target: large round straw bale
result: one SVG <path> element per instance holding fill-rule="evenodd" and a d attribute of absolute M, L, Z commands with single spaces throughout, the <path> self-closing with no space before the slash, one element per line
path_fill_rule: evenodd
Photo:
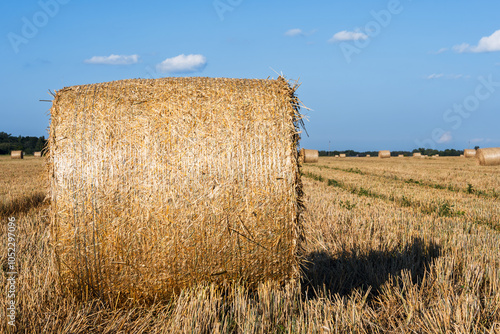
<path fill-rule="evenodd" d="M 483 149 L 478 149 L 477 152 L 476 157 L 478 161 L 481 166 L 495 166 L 500 165 L 500 148 L 485 148 Z"/>
<path fill-rule="evenodd" d="M 303 163 L 317 163 L 319 159 L 319 153 L 317 150 L 313 150 L 307 149 L 302 148 L 300 151 L 300 157 Z"/>
<path fill-rule="evenodd" d="M 11 151 L 11 159 L 23 159 L 24 155 L 23 151 Z"/>
<path fill-rule="evenodd" d="M 266 279 L 282 283 L 299 277 L 303 231 L 301 226 L 302 194 L 297 149 L 301 117 L 295 91 L 284 78 L 273 80 L 256 80 L 213 78 L 187 78 L 137 79 L 70 87 L 58 91 L 52 106 L 48 154 L 51 183 L 51 216 L 61 282 L 66 289 L 84 298 L 96 296 L 117 296 L 145 301 L 168 297 L 181 288 L 202 282 L 220 283 L 238 281 L 250 287 Z"/>
<path fill-rule="evenodd" d="M 391 156 L 391 152 L 387 150 L 386 150 L 379 151 L 379 155 L 378 153 L 379 158 L 390 158 Z"/>
<path fill-rule="evenodd" d="M 340 154 L 339 157 L 342 158 L 346 158 L 346 154 L 342 153 L 344 154 Z"/>
<path fill-rule="evenodd" d="M 41 152 L 34 152 L 34 157 L 42 157 L 42 156 Z"/>
<path fill-rule="evenodd" d="M 465 158 L 474 158 L 476 155 L 476 150 L 474 149 L 466 149 L 465 148 L 464 153 Z"/>

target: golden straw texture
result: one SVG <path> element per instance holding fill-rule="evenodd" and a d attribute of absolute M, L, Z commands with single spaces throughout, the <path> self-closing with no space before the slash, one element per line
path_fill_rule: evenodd
<path fill-rule="evenodd" d="M 386 150 L 379 151 L 379 155 L 378 153 L 379 158 L 390 158 L 391 156 L 391 152 L 387 150 Z"/>
<path fill-rule="evenodd" d="M 11 151 L 11 159 L 23 159 L 24 156 L 23 151 Z"/>
<path fill-rule="evenodd" d="M 294 87 L 281 77 L 275 80 L 188 78 L 137 79 L 70 87 L 58 91 L 52 105 L 48 154 L 51 183 L 51 216 L 60 276 L 64 287 L 85 299 L 95 296 L 118 296 L 141 301 L 167 298 L 184 287 L 201 282 L 224 283 L 237 280 L 251 287 L 266 279 L 282 283 L 298 278 L 301 259 L 301 242 L 303 235 L 301 223 L 302 195 L 298 158 L 299 124 L 302 120 Z"/>
<path fill-rule="evenodd" d="M 465 149 L 464 152 L 464 156 L 467 158 L 474 158 L 476 155 L 476 150 L 474 149 Z"/>
<path fill-rule="evenodd" d="M 300 151 L 300 156 L 302 160 L 302 162 L 307 163 L 317 163 L 319 159 L 319 152 L 316 150 L 311 150 L 302 148 Z"/>
<path fill-rule="evenodd" d="M 485 148 L 483 149 L 478 149 L 477 152 L 476 157 L 478 161 L 481 166 L 496 166 L 500 165 L 500 148 Z"/>

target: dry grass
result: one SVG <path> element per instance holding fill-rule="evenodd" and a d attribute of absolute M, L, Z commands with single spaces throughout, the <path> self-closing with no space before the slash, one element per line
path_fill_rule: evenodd
<path fill-rule="evenodd" d="M 55 256 L 50 241 L 49 219 L 45 207 L 23 207 L 12 213 L 18 221 L 17 262 L 19 268 L 16 323 L 18 333 L 349 333 L 499 333 L 500 326 L 500 233 L 489 225 L 479 224 L 461 215 L 455 216 L 434 211 L 424 212 L 419 204 L 448 197 L 450 190 L 409 183 L 402 177 L 398 179 L 375 176 L 367 173 L 387 170 L 392 176 L 402 169 L 413 175 L 425 175 L 428 169 L 436 169 L 436 160 L 428 159 L 408 162 L 403 159 L 378 160 L 321 158 L 318 164 L 304 166 L 306 253 L 308 264 L 303 270 L 301 285 L 275 286 L 261 283 L 256 291 L 251 292 L 236 284 L 223 289 L 215 285 L 202 285 L 183 290 L 169 301 L 146 306 L 136 304 L 116 307 L 113 301 L 96 300 L 81 302 L 63 294 L 58 283 Z M 1 192 L 20 197 L 32 195 L 45 186 L 29 175 L 43 170 L 39 159 L 9 160 L 2 166 L 10 171 L 0 178 Z M 441 158 L 438 165 L 452 172 L 447 179 L 474 177 L 477 169 L 485 171 L 468 160 Z M 402 190 L 416 202 L 397 201 L 377 195 L 380 190 L 377 179 L 395 194 Z M 487 211 L 491 198 L 460 192 L 467 198 L 475 198 L 480 210 Z M 485 175 L 495 186 L 500 167 L 491 167 Z M 10 189 L 7 181 L 16 178 L 17 190 Z M 5 312 L 5 299 L 0 297 L 0 309 Z M 3 320 L 0 332 L 8 332 L 8 327 Z M 351 164 L 349 172 L 335 169 Z M 6 253 L 4 249 L 1 254 L 2 263 L 6 262 Z M 6 285 L 5 272 L 1 277 L 2 286 Z M 5 227 L 0 235 L 5 240 Z"/>

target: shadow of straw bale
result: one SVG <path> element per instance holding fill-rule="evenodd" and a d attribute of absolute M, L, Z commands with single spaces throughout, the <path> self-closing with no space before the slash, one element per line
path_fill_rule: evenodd
<path fill-rule="evenodd" d="M 32 209 L 41 206 L 45 198 L 45 194 L 41 192 L 37 192 L 28 196 L 20 197 L 6 203 L 0 203 L 0 217 L 10 216 L 14 214 L 27 213 Z"/>
<path fill-rule="evenodd" d="M 411 243 L 401 248 L 385 251 L 370 251 L 365 254 L 360 254 L 356 249 L 344 250 L 340 254 L 333 256 L 323 251 L 310 253 L 306 258 L 306 263 L 303 267 L 302 290 L 306 293 L 308 298 L 316 298 L 316 291 L 324 291 L 330 294 L 338 294 L 342 297 L 350 295 L 355 289 L 360 289 L 365 292 L 371 287 L 370 297 L 378 296 L 380 288 L 391 276 L 396 278 L 401 276 L 403 270 L 409 271 L 414 284 L 420 284 L 425 272 L 430 266 L 434 259 L 440 256 L 441 249 L 437 244 L 431 243 L 427 244 L 418 238 Z"/>

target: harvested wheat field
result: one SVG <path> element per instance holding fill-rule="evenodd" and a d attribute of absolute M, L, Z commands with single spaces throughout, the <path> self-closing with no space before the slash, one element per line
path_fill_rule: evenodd
<path fill-rule="evenodd" d="M 146 304 L 134 302 L 117 305 L 118 299 L 91 299 L 84 301 L 64 292 L 58 275 L 56 255 L 51 240 L 49 206 L 41 200 L 49 187 L 41 176 L 44 172 L 43 159 L 27 157 L 23 160 L 13 160 L 6 156 L 0 158 L 1 219 L 6 223 L 9 216 L 16 219 L 17 308 L 16 323 L 18 332 L 39 333 L 289 333 L 499 333 L 500 324 L 500 166 L 480 166 L 472 159 L 442 157 L 438 159 L 381 159 L 320 157 L 318 163 L 302 166 L 304 198 L 304 255 L 307 262 L 303 265 L 300 282 L 285 284 L 260 283 L 251 291 L 237 281 L 223 287 L 217 284 L 203 283 L 182 289 L 171 298 Z M 0 307 L 3 313 L 7 309 L 6 299 L 0 297 Z M 4 287 L 7 283 L 4 264 L 1 280 Z M 2 263 L 7 263 L 7 251 L 2 251 Z M 7 332 L 7 325 L 3 322 L 0 332 Z M 7 240 L 6 229 L 2 229 L 2 239 Z M 142 284 L 139 275 L 136 284 Z"/>

